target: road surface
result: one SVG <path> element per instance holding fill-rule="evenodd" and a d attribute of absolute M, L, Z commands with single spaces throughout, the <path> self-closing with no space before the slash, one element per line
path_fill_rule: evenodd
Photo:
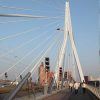
<path fill-rule="evenodd" d="M 38 99 L 41 100 L 100 100 L 98 99 L 91 93 L 87 90 L 86 91 L 83 95 L 82 89 L 79 89 L 78 94 L 75 94 L 74 89 L 73 92 L 71 92 L 67 89 L 62 91 L 61 91 L 56 94 L 54 94 L 50 96 L 43 98 L 45 99 Z M 35 100 L 34 95 L 32 95 L 28 96 L 28 93 L 26 96 L 20 97 L 13 100 Z M 41 98 L 41 95 L 44 95 L 40 93 L 41 94 L 37 93 L 39 94 L 34 94 L 37 96 L 35 97 L 40 97 Z M 2 96 L 4 95 L 0 96 L 0 100 L 3 100 Z"/>
<path fill-rule="evenodd" d="M 83 93 L 81 87 L 78 92 L 78 94 L 75 94 L 73 90 L 73 92 L 71 92 L 68 90 L 63 91 L 51 96 L 52 97 L 48 97 L 46 98 L 41 100 L 100 100 L 98 99 L 91 93 L 87 90 L 86 91 L 83 95 Z"/>

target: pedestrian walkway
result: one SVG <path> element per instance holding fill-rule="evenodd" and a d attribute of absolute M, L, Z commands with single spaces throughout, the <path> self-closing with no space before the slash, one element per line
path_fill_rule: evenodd
<path fill-rule="evenodd" d="M 81 87 L 78 92 L 78 94 L 75 94 L 73 91 L 69 98 L 69 100 L 100 100 L 98 99 L 89 91 L 87 89 L 85 93 L 84 94 Z"/>
<path fill-rule="evenodd" d="M 68 100 L 68 99 L 70 95 L 70 93 L 68 89 L 66 90 L 65 90 L 58 92 L 58 93 L 51 96 L 47 97 L 41 100 Z"/>
<path fill-rule="evenodd" d="M 76 95 L 74 89 L 73 92 L 71 92 L 68 90 L 63 91 L 51 96 L 41 100 L 100 100 L 96 98 L 90 91 L 86 90 L 87 91 L 83 94 L 82 88 L 81 87 Z"/>
<path fill-rule="evenodd" d="M 87 89 L 85 93 L 83 93 L 82 88 L 79 88 L 79 90 L 77 94 L 75 94 L 75 90 L 72 91 L 72 92 L 68 89 L 63 90 L 51 95 L 46 97 L 42 99 L 38 99 L 41 100 L 100 100 L 98 99 L 89 91 Z M 28 96 L 27 94 L 26 96 L 14 99 L 15 100 L 34 100 L 34 96 L 32 95 Z M 39 93 L 35 96 L 38 97 L 40 96 L 40 98 L 42 94 L 39 94 Z M 2 99 L 0 99 L 0 100 L 4 100 Z"/>

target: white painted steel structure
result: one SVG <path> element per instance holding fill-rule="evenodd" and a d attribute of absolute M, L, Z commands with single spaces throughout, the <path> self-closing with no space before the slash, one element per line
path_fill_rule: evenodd
<path fill-rule="evenodd" d="M 85 81 L 84 80 L 84 76 L 82 70 L 82 69 L 78 55 L 77 50 L 76 48 L 74 39 L 73 34 L 72 28 L 71 21 L 70 11 L 69 0 L 66 2 L 65 15 L 65 25 L 64 34 L 64 38 L 63 42 L 59 56 L 59 60 L 57 70 L 56 68 L 55 76 L 56 82 L 58 82 L 59 74 L 59 68 L 63 66 L 64 55 L 65 53 L 67 42 L 67 37 L 69 36 L 71 42 L 72 50 L 76 60 L 78 70 L 81 82 Z"/>

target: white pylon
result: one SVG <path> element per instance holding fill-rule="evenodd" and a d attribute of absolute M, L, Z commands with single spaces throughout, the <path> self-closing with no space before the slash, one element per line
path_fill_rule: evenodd
<path fill-rule="evenodd" d="M 67 0 L 66 4 L 65 13 L 65 22 L 64 35 L 64 39 L 61 49 L 59 56 L 59 60 L 57 70 L 56 68 L 55 78 L 57 83 L 59 80 L 59 68 L 62 67 L 63 63 L 64 57 L 65 52 L 67 43 L 67 37 L 69 36 L 71 43 L 72 49 L 76 60 L 77 66 L 77 67 L 79 74 L 81 82 L 85 81 L 84 80 L 84 76 L 82 70 L 82 69 L 79 58 L 77 52 L 74 39 L 72 30 L 71 19 L 70 13 L 69 0 Z"/>

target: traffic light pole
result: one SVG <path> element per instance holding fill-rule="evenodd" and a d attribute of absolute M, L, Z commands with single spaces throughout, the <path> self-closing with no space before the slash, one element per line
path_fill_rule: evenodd
<path fill-rule="evenodd" d="M 48 73 L 46 69 L 45 79 L 44 90 L 44 95 L 47 95 L 48 91 L 48 86 L 47 77 L 47 73 Z"/>
<path fill-rule="evenodd" d="M 49 66 L 50 68 L 49 58 L 47 56 L 45 59 L 45 72 L 46 70 L 45 74 L 45 78 L 44 91 L 44 95 L 47 95 L 48 91 L 48 76 L 47 78 L 48 74 L 49 69 L 50 70 Z"/>

